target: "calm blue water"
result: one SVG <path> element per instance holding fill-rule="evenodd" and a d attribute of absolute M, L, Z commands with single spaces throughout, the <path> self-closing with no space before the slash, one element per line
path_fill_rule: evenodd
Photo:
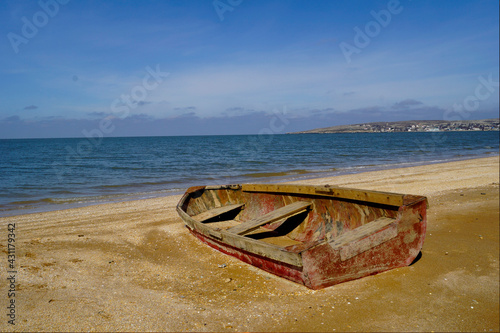
<path fill-rule="evenodd" d="M 377 133 L 273 135 L 163 137 L 148 137 L 89 139 L 46 139 L 0 140 L 0 216 L 4 216 L 100 203 L 162 196 L 183 192 L 188 186 L 197 185 L 278 181 L 352 173 L 378 169 L 499 155 L 499 132 L 427 132 L 423 133 Z"/>

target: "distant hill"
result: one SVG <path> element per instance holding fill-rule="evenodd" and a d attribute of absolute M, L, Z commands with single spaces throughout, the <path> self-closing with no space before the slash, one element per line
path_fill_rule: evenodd
<path fill-rule="evenodd" d="M 444 131 L 499 131 L 499 118 L 494 119 L 472 120 L 453 121 L 435 120 L 420 120 L 408 121 L 386 122 L 376 122 L 348 125 L 344 125 L 321 128 L 311 130 L 289 133 L 287 134 L 316 133 L 358 133 L 363 132 L 367 133 L 374 132 L 421 132 Z"/>

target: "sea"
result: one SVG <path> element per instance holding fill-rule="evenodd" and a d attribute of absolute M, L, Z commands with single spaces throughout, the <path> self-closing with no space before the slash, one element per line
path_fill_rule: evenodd
<path fill-rule="evenodd" d="M 363 172 L 492 156 L 499 156 L 499 131 L 458 131 L 448 132 L 352 133 L 208 136 L 126 137 L 108 138 L 6 139 L 0 141 L 0 217 L 85 206 L 104 203 L 159 197 L 183 193 L 189 186 L 224 184 L 282 182 Z"/>

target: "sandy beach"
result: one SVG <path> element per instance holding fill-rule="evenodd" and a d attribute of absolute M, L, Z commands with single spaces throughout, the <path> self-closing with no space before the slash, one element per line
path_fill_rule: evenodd
<path fill-rule="evenodd" d="M 497 156 L 485 158 L 300 181 L 304 184 L 325 184 L 427 196 L 429 201 L 427 233 L 420 260 L 410 266 L 315 291 L 267 273 L 216 251 L 195 239 L 184 226 L 175 209 L 180 195 L 1 218 L 0 303 L 2 313 L 0 327 L 2 331 L 343 331 L 468 331 L 499 332 L 499 160 Z M 15 261 L 8 262 L 8 239 L 15 238 Z M 8 324 L 11 300 L 15 299 L 15 325 Z M 8 298 L 12 275 L 15 281 L 15 296 Z M 9 273 L 9 264 L 13 264 L 15 273 Z"/>

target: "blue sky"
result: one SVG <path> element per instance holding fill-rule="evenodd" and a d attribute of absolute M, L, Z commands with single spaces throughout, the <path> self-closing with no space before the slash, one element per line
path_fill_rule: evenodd
<path fill-rule="evenodd" d="M 495 0 L 439 0 L 342 1 L 204 0 L 160 1 L 3 0 L 0 4 L 0 138 L 167 135 L 282 133 L 352 123 L 422 119 L 466 120 L 498 117 L 499 27 L 499 3 Z"/>

